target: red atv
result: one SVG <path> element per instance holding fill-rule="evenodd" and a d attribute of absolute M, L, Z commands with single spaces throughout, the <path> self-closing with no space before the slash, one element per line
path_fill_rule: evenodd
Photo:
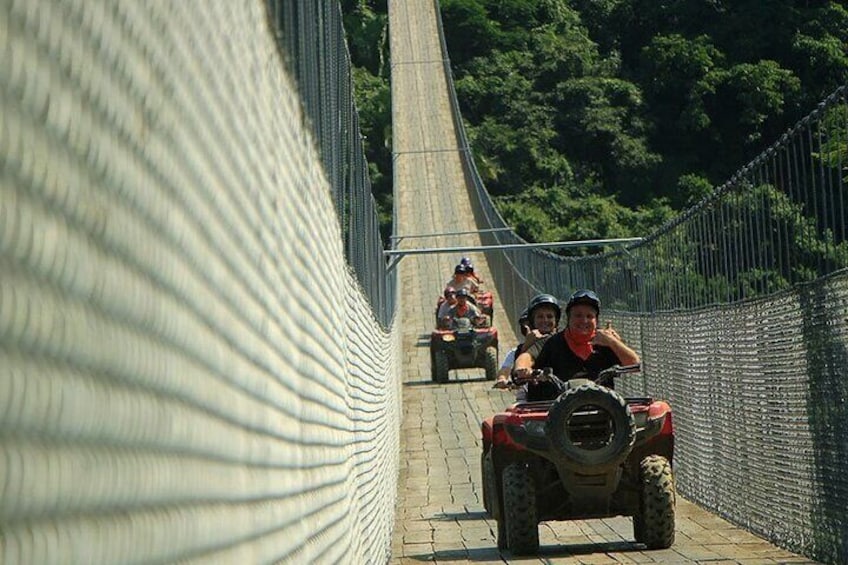
<path fill-rule="evenodd" d="M 498 363 L 498 330 L 489 325 L 487 316 L 482 316 L 475 325 L 467 318 L 455 319 L 450 328 L 434 330 L 431 334 L 430 352 L 431 362 L 431 377 L 434 382 L 444 383 L 448 381 L 450 369 L 484 367 L 487 380 L 493 380 L 497 377 Z"/>
<path fill-rule="evenodd" d="M 498 547 L 517 555 L 537 553 L 539 546 L 538 523 L 542 521 L 599 518 L 621 515 L 632 516 L 635 540 L 651 549 L 671 547 L 675 536 L 675 494 L 672 470 L 674 439 L 671 408 L 666 402 L 646 397 L 624 398 L 607 386 L 615 376 L 640 371 L 640 365 L 616 366 L 601 372 L 596 381 L 578 377 L 564 383 L 548 370 L 534 372 L 528 383 L 552 382 L 563 392 L 555 400 L 518 403 L 482 422 L 482 485 L 485 510 L 498 522 Z M 513 381 L 515 387 L 526 383 Z"/>

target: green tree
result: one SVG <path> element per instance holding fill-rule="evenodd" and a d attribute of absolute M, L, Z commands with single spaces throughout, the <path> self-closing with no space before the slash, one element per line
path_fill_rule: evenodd
<path fill-rule="evenodd" d="M 477 57 L 486 55 L 489 51 L 499 44 L 500 29 L 497 23 L 489 19 L 484 0 L 441 0 L 440 4 L 444 29 L 453 64 L 458 67 Z"/>
<path fill-rule="evenodd" d="M 657 124 L 657 133 L 678 139 L 668 139 L 668 145 L 674 146 L 679 142 L 679 132 L 682 114 L 687 108 L 695 86 L 712 72 L 723 66 L 724 57 L 707 36 L 702 35 L 692 39 L 688 39 L 678 34 L 655 36 L 647 46 L 642 49 L 639 71 L 639 81 L 642 86 L 650 113 Z"/>
<path fill-rule="evenodd" d="M 761 61 L 754 64 L 745 63 L 711 72 L 697 84 L 684 115 L 694 140 L 702 145 L 699 168 L 707 172 L 709 179 L 727 179 L 737 169 L 763 149 L 769 141 L 776 139 L 785 131 L 787 114 L 796 116 L 800 97 L 800 82 L 791 71 L 782 68 L 773 61 Z"/>
<path fill-rule="evenodd" d="M 621 79 L 600 77 L 584 77 L 565 81 L 559 84 L 552 96 L 553 105 L 559 109 L 554 122 L 559 133 L 559 148 L 567 155 L 581 164 L 575 168 L 579 176 L 599 179 L 606 193 L 618 195 L 623 203 L 632 205 L 645 200 L 647 187 L 661 158 L 649 149 L 646 138 L 648 126 L 643 117 L 644 111 L 640 89 L 634 84 Z"/>
<path fill-rule="evenodd" d="M 392 183 L 391 134 L 391 98 L 388 77 L 389 59 L 387 35 L 388 22 L 386 0 L 343 0 L 342 5 L 344 23 L 351 59 L 355 104 L 357 109 L 359 126 L 373 194 L 377 203 L 381 234 L 384 241 L 388 242 L 391 233 L 393 189 Z"/>
<path fill-rule="evenodd" d="M 848 65 L 848 9 L 844 4 L 830 1 L 810 10 L 809 16 L 799 28 L 793 38 L 791 48 L 787 56 L 787 67 L 793 70 L 805 87 L 803 107 L 809 108 L 838 87 L 845 83 Z"/>
<path fill-rule="evenodd" d="M 386 76 L 386 62 L 388 58 L 387 15 L 386 0 L 344 0 L 342 4 L 343 18 L 347 41 L 352 60 L 355 66 L 366 68 L 372 75 Z"/>
<path fill-rule="evenodd" d="M 649 45 L 642 49 L 638 78 L 644 92 L 647 117 L 654 126 L 650 136 L 650 145 L 666 158 L 655 179 L 656 193 L 668 196 L 675 207 L 681 207 L 691 200 L 688 191 L 680 192 L 680 177 L 692 174 L 702 169 L 699 161 L 700 147 L 686 127 L 692 119 L 692 99 L 699 85 L 709 74 L 723 67 L 724 57 L 707 36 L 703 35 L 690 39 L 678 34 L 654 36 Z"/>
<path fill-rule="evenodd" d="M 626 210 L 648 221 L 661 206 L 679 209 L 699 201 L 785 131 L 848 77 L 848 12 L 843 1 L 741 0 L 730 2 L 704 0 L 441 0 L 442 16 L 460 104 L 478 170 L 500 206 L 515 218 L 527 213 L 525 235 L 544 239 L 567 232 L 579 235 L 560 215 L 561 209 L 576 213 L 579 200 L 608 211 L 610 201 L 621 207 L 609 222 L 594 221 L 594 227 L 628 225 Z M 358 106 L 375 193 L 387 219 L 391 213 L 391 175 L 386 0 L 342 0 L 354 64 L 369 72 L 356 72 Z M 831 142 L 821 158 L 831 161 L 840 154 Z M 726 282 L 706 281 L 703 289 L 726 288 Z"/>
<path fill-rule="evenodd" d="M 502 198 L 497 202 L 506 222 L 514 226 L 522 237 L 531 241 L 562 241 L 645 236 L 670 219 L 675 214 L 664 200 L 655 200 L 637 210 L 620 205 L 613 197 L 594 194 L 577 196 L 562 187 L 535 187 L 516 197 Z M 598 249 L 580 248 L 563 252 L 564 254 L 581 255 L 599 251 Z"/>

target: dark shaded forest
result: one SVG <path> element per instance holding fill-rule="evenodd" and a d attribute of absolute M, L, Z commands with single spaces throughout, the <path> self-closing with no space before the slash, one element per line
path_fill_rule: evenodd
<path fill-rule="evenodd" d="M 848 78 L 848 11 L 842 1 L 740 0 L 441 0 L 442 17 L 460 106 L 480 175 L 506 221 L 530 242 L 648 235 L 678 212 L 697 202 L 780 136 Z M 344 0 L 342 5 L 354 69 L 357 99 L 374 193 L 381 208 L 381 224 L 387 239 L 391 220 L 391 123 L 386 0 Z"/>

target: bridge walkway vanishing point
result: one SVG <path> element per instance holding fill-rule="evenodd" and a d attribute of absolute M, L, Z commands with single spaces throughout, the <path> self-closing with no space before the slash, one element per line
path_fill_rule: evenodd
<path fill-rule="evenodd" d="M 439 386 L 430 380 L 429 333 L 433 327 L 435 301 L 459 256 L 447 255 L 411 255 L 400 260 L 399 320 L 401 325 L 403 354 L 403 413 L 397 514 L 391 563 L 450 562 L 500 563 L 512 561 L 511 553 L 497 550 L 495 522 L 484 513 L 481 499 L 479 422 L 483 417 L 507 406 L 512 394 L 493 390 L 481 370 L 452 371 L 450 382 Z M 476 230 L 455 134 L 438 32 L 436 9 L 432 0 L 409 0 L 389 3 L 392 74 L 394 172 L 398 236 Z M 810 563 L 808 559 L 786 552 L 706 511 L 678 496 L 676 544 L 669 550 L 649 551 L 634 543 L 630 517 L 540 524 L 540 557 L 521 561 L 553 563 L 682 563 L 739 564 Z M 500 298 L 495 294 L 495 325 L 501 332 L 501 356 L 516 342 L 512 313 L 502 311 Z M 466 235 L 400 242 L 400 248 L 480 245 L 479 236 Z M 483 254 L 470 254 L 485 281 L 493 280 Z"/>

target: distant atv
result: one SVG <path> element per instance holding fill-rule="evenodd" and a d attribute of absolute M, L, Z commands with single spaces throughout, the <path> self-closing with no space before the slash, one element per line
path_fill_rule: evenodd
<path fill-rule="evenodd" d="M 539 548 L 538 523 L 542 521 L 599 518 L 621 515 L 632 516 L 635 540 L 651 549 L 668 548 L 673 544 L 675 535 L 675 494 L 672 470 L 674 435 L 671 408 L 666 402 L 649 398 L 625 398 L 603 385 L 616 376 L 641 370 L 639 364 L 625 367 L 616 366 L 601 372 L 596 382 L 579 378 L 564 383 L 548 371 L 534 371 L 531 382 L 550 381 L 557 383 L 563 391 L 554 401 L 518 403 L 482 422 L 482 479 L 485 510 L 498 522 L 498 547 L 519 555 L 536 553 Z"/>
<path fill-rule="evenodd" d="M 432 332 L 430 346 L 431 368 L 431 377 L 434 382 L 444 383 L 448 381 L 450 369 L 484 367 L 487 380 L 494 380 L 497 374 L 498 366 L 498 331 L 489 325 L 487 317 L 482 317 L 477 327 L 468 318 L 459 318 L 453 322 L 452 327 L 445 329 L 437 329 Z"/>

